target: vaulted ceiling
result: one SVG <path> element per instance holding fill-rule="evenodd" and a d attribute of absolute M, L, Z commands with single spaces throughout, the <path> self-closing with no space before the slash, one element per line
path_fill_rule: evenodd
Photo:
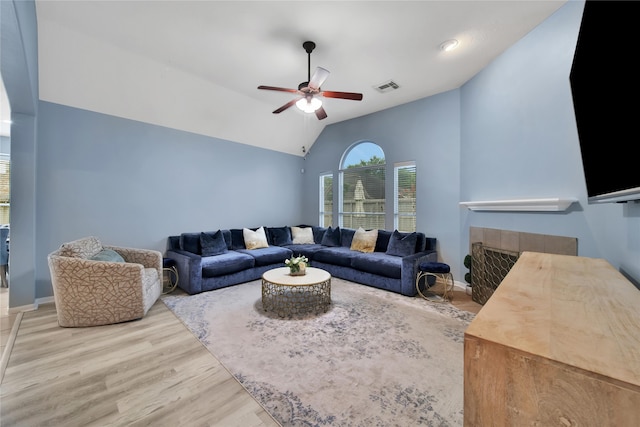
<path fill-rule="evenodd" d="M 40 99 L 302 156 L 302 146 L 310 147 L 327 124 L 351 119 L 460 87 L 500 54 L 557 10 L 566 0 L 558 1 L 143 1 L 77 1 L 37 0 Z M 322 90 L 360 92 L 365 96 L 362 101 L 323 98 L 328 117 L 320 122 L 313 114 L 306 114 L 293 107 L 277 115 L 271 112 L 293 98 L 291 93 L 257 90 L 259 84 L 292 88 L 307 80 L 307 55 L 301 44 L 309 39 L 318 45 L 311 55 L 311 70 L 320 65 L 331 72 Z M 392 79 L 400 88 L 383 94 L 375 87 Z M 459 47 L 447 53 L 439 48 L 448 39 L 458 39 Z"/>

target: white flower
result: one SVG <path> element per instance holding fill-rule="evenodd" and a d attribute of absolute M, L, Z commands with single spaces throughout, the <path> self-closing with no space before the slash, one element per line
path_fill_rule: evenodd
<path fill-rule="evenodd" d="M 293 267 L 293 268 L 298 267 L 302 265 L 306 266 L 308 262 L 308 258 L 304 256 L 301 255 L 297 257 L 291 257 L 290 259 L 286 259 L 284 262 L 286 266 Z"/>

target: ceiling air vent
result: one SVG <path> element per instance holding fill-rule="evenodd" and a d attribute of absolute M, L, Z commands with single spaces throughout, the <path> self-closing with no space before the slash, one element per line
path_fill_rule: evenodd
<path fill-rule="evenodd" d="M 375 86 L 374 87 L 376 90 L 382 93 L 386 93 L 397 89 L 400 87 L 397 83 L 392 80 L 390 80 Z"/>

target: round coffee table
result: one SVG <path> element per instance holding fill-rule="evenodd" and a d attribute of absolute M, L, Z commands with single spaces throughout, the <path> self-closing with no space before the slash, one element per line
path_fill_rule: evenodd
<path fill-rule="evenodd" d="M 266 271 L 262 276 L 262 303 L 265 311 L 272 311 L 281 316 L 301 314 L 311 312 L 327 311 L 331 303 L 331 275 L 327 271 L 317 268 L 307 267 L 305 276 L 290 276 L 288 267 L 282 267 Z"/>

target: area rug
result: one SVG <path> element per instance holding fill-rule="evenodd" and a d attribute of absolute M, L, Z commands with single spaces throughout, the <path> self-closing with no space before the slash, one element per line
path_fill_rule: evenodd
<path fill-rule="evenodd" d="M 463 426 L 463 333 L 475 314 L 459 310 L 447 303 L 433 303 L 418 297 L 413 298 L 333 278 L 331 307 L 324 313 L 282 318 L 263 310 L 261 300 L 261 281 L 256 281 L 190 296 L 183 293 L 164 295 L 161 299 L 282 426 Z"/>

